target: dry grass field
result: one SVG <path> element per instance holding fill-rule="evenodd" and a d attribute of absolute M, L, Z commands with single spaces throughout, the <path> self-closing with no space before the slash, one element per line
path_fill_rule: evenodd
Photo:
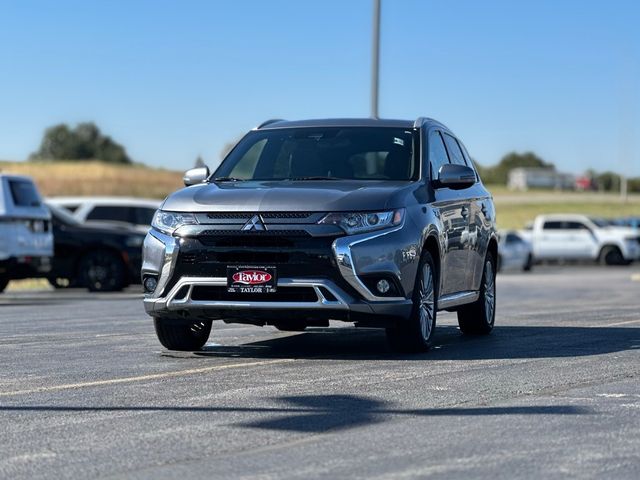
<path fill-rule="evenodd" d="M 44 196 L 81 195 L 102 195 L 129 196 L 153 198 L 163 198 L 182 186 L 182 172 L 151 168 L 137 165 L 133 166 L 113 165 L 97 161 L 87 161 L 83 162 L 0 162 L 0 172 L 28 175 L 34 178 L 40 191 Z"/>

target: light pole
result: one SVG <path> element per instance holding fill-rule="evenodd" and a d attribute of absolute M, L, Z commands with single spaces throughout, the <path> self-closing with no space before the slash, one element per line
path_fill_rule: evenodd
<path fill-rule="evenodd" d="M 379 60 L 380 38 L 380 20 L 381 0 L 373 0 L 373 24 L 372 59 L 371 101 L 371 116 L 378 119 L 379 84 Z"/>

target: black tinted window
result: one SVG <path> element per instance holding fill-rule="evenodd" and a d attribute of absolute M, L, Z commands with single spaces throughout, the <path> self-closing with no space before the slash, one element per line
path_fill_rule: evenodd
<path fill-rule="evenodd" d="M 156 210 L 152 208 L 142 207 L 134 207 L 135 222 L 136 224 L 145 225 L 150 225 Z"/>
<path fill-rule="evenodd" d="M 131 223 L 131 207 L 123 206 L 96 206 L 87 216 L 87 220 L 110 221 L 114 221 Z"/>
<path fill-rule="evenodd" d="M 449 156 L 452 163 L 462 165 L 466 165 L 465 159 L 463 154 L 455 138 L 445 133 L 443 135 Z"/>
<path fill-rule="evenodd" d="M 517 235 L 513 233 L 508 233 L 506 237 L 506 243 L 517 243 L 522 242 L 522 239 Z"/>
<path fill-rule="evenodd" d="M 548 230 L 555 230 L 562 229 L 563 227 L 563 222 L 559 221 L 548 221 L 544 223 L 543 228 L 543 229 Z"/>
<path fill-rule="evenodd" d="M 445 147 L 442 139 L 440 133 L 436 131 L 432 131 L 429 135 L 428 145 L 429 153 L 429 160 L 431 167 L 431 178 L 436 179 L 440 168 L 443 165 L 449 163 L 449 161 Z"/>
<path fill-rule="evenodd" d="M 40 206 L 41 203 L 40 198 L 34 185 L 30 181 L 13 180 L 9 180 L 8 183 L 14 205 L 21 207 L 35 207 Z"/>
<path fill-rule="evenodd" d="M 588 230 L 587 226 L 580 222 L 565 222 L 566 224 L 565 228 L 567 229 L 576 230 Z"/>
<path fill-rule="evenodd" d="M 415 133 L 409 129 L 382 127 L 327 127 L 323 128 L 290 128 L 256 131 L 244 137 L 215 173 L 214 177 L 233 177 L 245 180 L 301 179 L 311 177 L 333 177 L 341 179 L 362 179 L 409 180 L 418 178 L 418 170 L 414 151 L 416 147 Z"/>

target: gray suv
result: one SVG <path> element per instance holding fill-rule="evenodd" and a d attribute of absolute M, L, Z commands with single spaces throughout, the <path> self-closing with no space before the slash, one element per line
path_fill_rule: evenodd
<path fill-rule="evenodd" d="M 432 342 L 438 310 L 457 311 L 460 331 L 470 334 L 487 334 L 492 330 L 495 316 L 497 240 L 493 199 L 483 185 L 463 144 L 442 123 L 422 117 L 415 121 L 364 119 L 342 119 L 295 121 L 271 120 L 250 131 L 232 150 L 212 175 L 207 168 L 189 170 L 183 178 L 187 187 L 169 196 L 156 214 L 144 244 L 142 274 L 145 311 L 154 318 L 156 333 L 162 345 L 171 350 L 198 350 L 207 342 L 213 320 L 274 326 L 280 330 L 301 331 L 310 326 L 327 326 L 330 319 L 354 322 L 357 326 L 385 328 L 390 346 L 399 351 L 426 351 Z"/>

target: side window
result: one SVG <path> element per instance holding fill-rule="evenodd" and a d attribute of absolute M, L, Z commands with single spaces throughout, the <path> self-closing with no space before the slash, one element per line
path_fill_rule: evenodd
<path fill-rule="evenodd" d="M 449 163 L 449 159 L 440 133 L 437 131 L 433 131 L 429 133 L 428 146 L 428 155 L 430 166 L 431 178 L 436 180 L 439 169 L 443 165 Z"/>
<path fill-rule="evenodd" d="M 479 180 L 479 175 L 476 166 L 473 161 L 470 157 L 467 150 L 463 143 L 459 140 L 457 140 L 457 142 L 463 154 L 465 161 L 466 165 L 473 169 L 476 175 L 476 179 Z"/>
<path fill-rule="evenodd" d="M 513 233 L 508 233 L 506 237 L 506 243 L 511 244 L 519 243 L 522 242 L 521 238 L 517 235 Z"/>
<path fill-rule="evenodd" d="M 543 226 L 544 231 L 545 230 L 558 230 L 563 229 L 563 222 L 559 221 L 546 221 Z"/>
<path fill-rule="evenodd" d="M 109 221 L 113 221 L 131 223 L 131 208 L 126 206 L 121 207 L 117 206 L 95 206 L 91 212 L 87 216 L 87 220 Z"/>
<path fill-rule="evenodd" d="M 443 135 L 448 153 L 451 160 L 451 163 L 466 166 L 465 158 L 455 138 L 445 133 Z"/>
<path fill-rule="evenodd" d="M 580 222 L 570 221 L 571 222 L 566 222 L 566 226 L 565 227 L 566 229 L 575 230 L 588 230 L 587 226 Z"/>
<path fill-rule="evenodd" d="M 134 207 L 134 213 L 135 223 L 141 225 L 150 225 L 156 210 L 152 208 L 146 207 Z"/>

